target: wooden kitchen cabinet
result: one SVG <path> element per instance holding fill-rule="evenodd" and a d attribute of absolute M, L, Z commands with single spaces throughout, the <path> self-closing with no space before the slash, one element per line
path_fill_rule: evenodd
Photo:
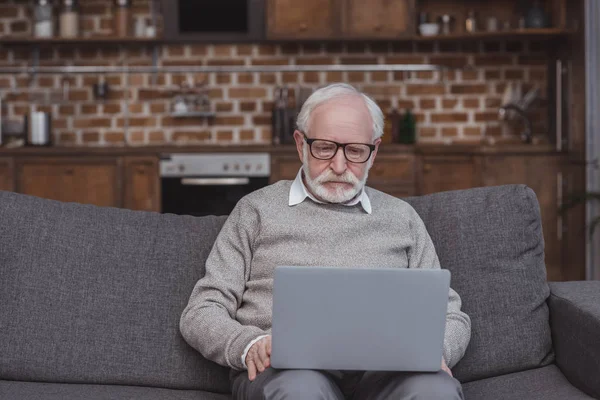
<path fill-rule="evenodd" d="M 26 158 L 17 161 L 16 166 L 17 177 L 16 186 L 16 191 L 20 193 L 67 202 L 74 202 L 98 205 L 119 207 L 121 205 L 120 196 L 121 181 L 119 167 L 117 158 L 95 158 L 58 157 L 54 158 Z"/>
<path fill-rule="evenodd" d="M 360 0 L 345 0 L 344 4 L 343 19 L 343 36 L 347 37 L 366 38 L 394 38 L 413 35 L 415 30 L 414 24 L 415 18 L 415 0 L 372 0 L 368 1 Z"/>
<path fill-rule="evenodd" d="M 13 162 L 12 158 L 0 158 L 0 190 L 7 191 L 14 191 L 14 175 Z"/>
<path fill-rule="evenodd" d="M 434 155 L 436 156 L 424 155 L 421 159 L 420 175 L 418 179 L 418 184 L 419 188 L 418 193 L 422 195 L 445 191 L 466 189 L 480 186 L 475 166 L 475 160 L 473 156 L 469 155 Z"/>
<path fill-rule="evenodd" d="M 339 22 L 338 15 L 339 11 L 338 0 L 305 0 L 301 1 L 293 0 L 267 0 L 267 37 L 273 39 L 313 39 L 332 38 L 339 32 Z"/>
<path fill-rule="evenodd" d="M 124 157 L 123 168 L 124 166 L 124 192 L 123 207 L 128 209 L 160 212 L 161 208 L 160 201 L 160 183 L 158 157 Z"/>
<path fill-rule="evenodd" d="M 283 154 L 275 154 L 271 156 L 271 173 L 269 181 L 270 183 L 274 183 L 280 180 L 294 180 L 302 164 L 296 151 L 290 152 Z"/>

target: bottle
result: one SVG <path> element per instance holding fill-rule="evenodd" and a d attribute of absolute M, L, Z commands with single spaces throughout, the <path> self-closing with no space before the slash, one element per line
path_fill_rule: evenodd
<path fill-rule="evenodd" d="M 469 10 L 468 16 L 465 22 L 465 29 L 467 33 L 473 33 L 477 31 L 477 27 L 475 13 L 473 10 Z"/>
<path fill-rule="evenodd" d="M 64 38 L 74 38 L 79 36 L 79 16 L 78 5 L 77 0 L 62 0 L 62 7 L 60 13 L 60 22 L 59 26 L 60 32 L 60 36 Z"/>
<path fill-rule="evenodd" d="M 115 0 L 115 14 L 113 19 L 114 23 L 113 32 L 115 36 L 120 37 L 131 37 L 131 0 Z"/>
<path fill-rule="evenodd" d="M 406 109 L 406 111 L 403 116 L 400 122 L 399 138 L 399 142 L 403 144 L 414 144 L 416 141 L 416 119 L 414 115 L 410 109 Z"/>
<path fill-rule="evenodd" d="M 549 19 L 544 9 L 538 0 L 534 0 L 531 7 L 527 12 L 525 20 L 525 28 L 539 29 L 548 27 Z"/>
<path fill-rule="evenodd" d="M 36 0 L 34 4 L 33 14 L 34 18 L 34 27 L 33 31 L 35 37 L 42 38 L 50 38 L 54 36 L 53 6 L 50 0 Z"/>

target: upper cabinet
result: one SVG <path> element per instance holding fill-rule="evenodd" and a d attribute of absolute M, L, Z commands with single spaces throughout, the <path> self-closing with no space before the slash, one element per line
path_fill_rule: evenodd
<path fill-rule="evenodd" d="M 340 39 L 349 38 L 396 38 L 414 34 L 415 0 L 305 0 L 301 2 L 294 0 L 267 0 L 267 38 L 272 39 L 322 39 L 335 38 Z"/>
<path fill-rule="evenodd" d="M 343 3 L 343 17 L 342 32 L 344 37 L 369 38 L 394 38 L 411 35 L 414 33 L 415 0 L 373 0 L 369 1 L 359 0 L 345 0 Z"/>
<path fill-rule="evenodd" d="M 293 0 L 267 0 L 267 37 L 277 39 L 308 39 L 331 38 L 337 36 L 339 22 L 338 21 L 338 0 L 305 0 L 301 1 Z"/>

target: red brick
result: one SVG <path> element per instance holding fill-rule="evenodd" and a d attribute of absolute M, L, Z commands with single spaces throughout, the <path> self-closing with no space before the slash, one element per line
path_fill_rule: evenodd
<path fill-rule="evenodd" d="M 127 119 L 128 127 L 157 127 L 157 119 L 153 117 L 132 117 Z M 117 118 L 117 127 L 125 127 L 125 118 Z"/>
<path fill-rule="evenodd" d="M 480 106 L 480 100 L 477 98 L 466 98 L 468 99 L 463 99 L 463 107 L 469 109 L 478 109 Z"/>
<path fill-rule="evenodd" d="M 207 64 L 209 65 L 226 66 L 237 66 L 244 65 L 244 60 L 230 59 L 214 59 L 212 60 L 208 60 Z"/>
<path fill-rule="evenodd" d="M 104 135 L 104 139 L 106 142 L 114 144 L 119 143 L 124 143 L 125 141 L 125 137 L 124 132 L 120 131 L 119 132 L 113 131 L 109 132 L 105 132 Z"/>
<path fill-rule="evenodd" d="M 443 99 L 442 102 L 442 108 L 445 109 L 454 109 L 458 103 L 458 100 L 456 99 Z"/>
<path fill-rule="evenodd" d="M 341 57 L 340 59 L 340 63 L 343 64 L 351 65 L 366 64 L 377 64 L 377 58 L 375 57 Z"/>
<path fill-rule="evenodd" d="M 265 88 L 250 87 L 252 88 L 229 88 L 229 98 L 264 98 L 267 94 Z"/>
<path fill-rule="evenodd" d="M 240 139 L 241 140 L 246 141 L 253 140 L 254 138 L 254 130 L 250 129 L 242 129 L 244 130 L 240 130 L 240 135 L 239 133 Z"/>
<path fill-rule="evenodd" d="M 144 104 L 142 103 L 133 103 L 128 106 L 128 109 L 129 113 L 133 114 L 137 114 L 144 113 Z"/>
<path fill-rule="evenodd" d="M 9 29 L 12 35 L 13 34 L 26 33 L 30 31 L 30 26 L 28 21 L 24 20 L 16 20 L 18 21 L 14 21 L 10 22 L 10 27 Z"/>
<path fill-rule="evenodd" d="M 513 65 L 513 55 L 480 55 L 475 57 L 474 64 L 478 66 L 494 66 L 509 65 Z"/>
<path fill-rule="evenodd" d="M 252 121 L 254 126 L 265 125 L 270 125 L 271 123 L 271 116 L 269 115 L 257 115 L 253 117 Z"/>
<path fill-rule="evenodd" d="M 318 83 L 320 79 L 319 76 L 319 72 L 304 72 L 303 75 L 303 79 L 305 83 Z"/>
<path fill-rule="evenodd" d="M 276 45 L 264 44 L 260 44 L 262 45 L 258 45 L 258 54 L 261 55 L 275 55 L 276 53 Z"/>
<path fill-rule="evenodd" d="M 453 137 L 458 136 L 458 128 L 454 127 L 442 127 L 441 129 L 441 133 L 443 137 Z"/>
<path fill-rule="evenodd" d="M 91 99 L 91 98 L 89 90 L 79 89 L 71 89 L 68 93 L 68 97 L 69 101 L 87 101 Z"/>
<path fill-rule="evenodd" d="M 436 114 L 431 114 L 431 119 L 432 123 L 443 123 L 464 122 L 468 122 L 468 115 L 465 113 L 438 113 Z"/>
<path fill-rule="evenodd" d="M 487 80 L 496 79 L 500 79 L 500 71 L 496 70 L 489 70 L 485 71 L 485 79 Z"/>
<path fill-rule="evenodd" d="M 75 118 L 73 124 L 74 128 L 78 129 L 85 128 L 107 128 L 111 126 L 112 119 L 108 118 Z"/>
<path fill-rule="evenodd" d="M 177 142 L 196 141 L 206 141 L 210 139 L 210 132 L 206 131 L 174 131 L 172 137 L 173 141 Z"/>
<path fill-rule="evenodd" d="M 480 136 L 481 134 L 481 127 L 477 126 L 472 126 L 470 127 L 465 127 L 463 128 L 463 132 L 465 136 Z"/>
<path fill-rule="evenodd" d="M 100 141 L 100 136 L 99 132 L 84 132 L 82 135 L 82 139 L 84 143 L 88 144 L 97 143 Z"/>
<path fill-rule="evenodd" d="M 434 78 L 434 73 L 431 71 L 416 71 L 412 73 L 414 77 L 414 78 L 422 80 L 429 80 Z"/>
<path fill-rule="evenodd" d="M 412 100 L 398 100 L 397 105 L 398 108 L 401 109 L 411 109 L 415 108 L 415 102 Z M 391 103 L 388 105 L 391 106 Z"/>
<path fill-rule="evenodd" d="M 364 72 L 354 71 L 349 71 L 347 74 L 348 79 L 348 83 L 352 84 L 355 83 L 363 83 L 365 80 L 365 74 Z"/>
<path fill-rule="evenodd" d="M 452 85 L 449 91 L 453 94 L 485 94 L 488 92 L 487 85 L 483 84 L 477 84 L 473 85 Z"/>
<path fill-rule="evenodd" d="M 253 45 L 249 45 L 239 44 L 236 46 L 235 47 L 238 55 L 252 55 L 253 51 Z"/>
<path fill-rule="evenodd" d="M 74 105 L 60 105 L 58 111 L 58 112 L 60 115 L 71 116 L 75 114 L 75 109 Z"/>
<path fill-rule="evenodd" d="M 160 144 L 165 143 L 167 142 L 164 131 L 150 131 L 148 135 L 148 139 L 150 143 L 156 144 Z"/>
<path fill-rule="evenodd" d="M 363 89 L 364 92 L 370 95 L 376 96 L 377 95 L 391 96 L 392 95 L 400 95 L 402 86 L 397 85 L 384 85 L 380 86 L 365 86 Z"/>
<path fill-rule="evenodd" d="M 95 115 L 98 114 L 98 106 L 94 104 L 85 104 L 81 106 L 81 113 L 85 115 L 86 114 L 91 114 Z"/>
<path fill-rule="evenodd" d="M 421 137 L 435 137 L 437 134 L 437 128 L 433 127 L 419 127 L 418 130 L 418 135 Z"/>
<path fill-rule="evenodd" d="M 14 18 L 18 17 L 19 7 L 13 4 L 2 4 L 4 5 L 0 5 L 0 16 L 5 19 Z"/>
<path fill-rule="evenodd" d="M 233 105 L 234 104 L 230 103 L 219 102 L 215 104 L 215 108 L 217 112 L 229 112 L 233 110 Z"/>
<path fill-rule="evenodd" d="M 477 112 L 475 115 L 475 121 L 478 122 L 489 122 L 498 121 L 499 117 L 497 112 Z"/>
<path fill-rule="evenodd" d="M 342 72 L 338 71 L 331 71 L 326 73 L 326 79 L 327 83 L 333 83 L 342 82 L 343 78 L 343 76 Z"/>
<path fill-rule="evenodd" d="M 63 132 L 59 134 L 59 142 L 62 144 L 75 144 L 77 141 L 77 136 L 72 132 Z"/>
<path fill-rule="evenodd" d="M 260 77 L 260 83 L 263 84 L 272 84 L 276 83 L 276 75 L 273 73 L 263 73 L 259 75 Z"/>
<path fill-rule="evenodd" d="M 145 135 L 143 131 L 130 131 L 128 135 L 129 135 L 128 142 L 132 144 L 144 144 L 145 142 Z"/>
<path fill-rule="evenodd" d="M 264 65 L 268 66 L 279 65 L 289 65 L 291 61 L 287 58 L 271 58 L 269 59 L 255 59 L 251 60 L 251 64 L 254 65 Z"/>
<path fill-rule="evenodd" d="M 403 55 L 399 56 L 394 54 L 393 56 L 389 56 L 385 57 L 385 64 L 424 64 L 426 61 L 424 56 L 416 55 Z"/>
<path fill-rule="evenodd" d="M 240 110 L 244 112 L 255 111 L 256 109 L 257 104 L 255 102 L 243 101 L 244 102 L 240 102 Z"/>
<path fill-rule="evenodd" d="M 262 127 L 260 131 L 260 141 L 264 143 L 270 143 L 272 140 L 272 128 L 270 127 Z"/>
<path fill-rule="evenodd" d="M 408 95 L 440 95 L 445 94 L 445 89 L 444 85 L 440 84 L 410 84 L 406 86 L 406 90 Z"/>
<path fill-rule="evenodd" d="M 232 141 L 233 139 L 233 131 L 229 130 L 225 130 L 227 131 L 217 131 L 216 138 L 218 142 L 227 141 Z"/>
<path fill-rule="evenodd" d="M 207 46 L 202 44 L 191 44 L 190 46 L 189 44 L 190 50 L 190 54 L 193 56 L 203 56 L 207 54 Z"/>
<path fill-rule="evenodd" d="M 153 103 L 151 104 L 150 105 L 150 112 L 153 114 L 165 113 L 166 112 L 168 108 L 166 104 L 164 103 Z"/>
<path fill-rule="evenodd" d="M 216 125 L 243 125 L 244 121 L 244 118 L 240 116 L 218 116 L 211 120 L 211 124 Z"/>
<path fill-rule="evenodd" d="M 383 82 L 388 81 L 388 72 L 384 71 L 374 71 L 370 73 L 371 77 L 371 81 L 376 82 Z"/>
<path fill-rule="evenodd" d="M 332 57 L 328 57 L 322 56 L 324 57 L 298 57 L 296 60 L 296 64 L 299 65 L 327 65 L 334 64 L 334 60 Z"/>
<path fill-rule="evenodd" d="M 489 97 L 485 99 L 485 107 L 488 108 L 497 108 L 501 106 L 502 100 L 499 98 L 491 98 Z"/>
<path fill-rule="evenodd" d="M 485 135 L 488 136 L 502 136 L 502 130 L 501 126 L 497 125 L 487 125 L 485 128 Z"/>
<path fill-rule="evenodd" d="M 436 108 L 436 103 L 435 99 L 421 99 L 419 103 L 420 108 L 423 109 L 432 109 Z"/>
<path fill-rule="evenodd" d="M 283 72 L 282 75 L 282 79 L 283 83 L 296 83 L 300 82 L 299 75 L 298 73 L 294 72 Z"/>
<path fill-rule="evenodd" d="M 441 56 L 432 56 L 430 59 L 430 63 L 432 64 L 455 68 L 464 68 L 468 63 L 466 56 L 450 56 L 443 55 Z"/>
<path fill-rule="evenodd" d="M 272 101 L 263 101 L 262 104 L 262 110 L 265 112 L 272 112 L 274 104 L 274 102 Z"/>
<path fill-rule="evenodd" d="M 466 70 L 462 71 L 462 79 L 465 81 L 471 81 L 478 80 L 480 75 L 479 72 L 481 71 L 477 70 Z"/>
<path fill-rule="evenodd" d="M 228 57 L 232 55 L 233 51 L 233 46 L 229 45 L 213 45 L 213 54 L 216 56 L 224 56 Z"/>

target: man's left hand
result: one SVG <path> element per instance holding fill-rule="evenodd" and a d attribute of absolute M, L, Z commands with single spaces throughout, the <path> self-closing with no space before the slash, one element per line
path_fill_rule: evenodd
<path fill-rule="evenodd" d="M 447 365 L 444 359 L 442 359 L 442 362 L 441 369 L 446 372 L 452 377 L 453 377 L 453 375 L 450 369 Z"/>

